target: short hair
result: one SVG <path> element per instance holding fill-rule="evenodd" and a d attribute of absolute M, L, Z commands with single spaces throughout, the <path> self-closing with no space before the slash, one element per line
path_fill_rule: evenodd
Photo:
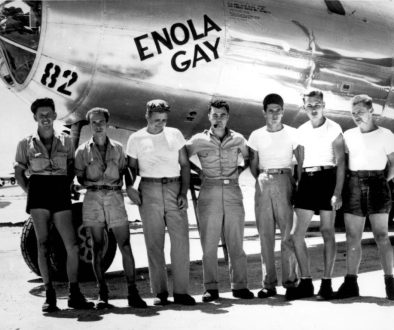
<path fill-rule="evenodd" d="M 86 114 L 86 119 L 90 124 L 90 116 L 95 113 L 102 114 L 103 114 L 106 120 L 106 122 L 108 122 L 110 117 L 110 114 L 108 109 L 99 107 L 97 107 L 90 109 Z"/>
<path fill-rule="evenodd" d="M 52 108 L 53 112 L 55 112 L 55 105 L 53 99 L 49 98 L 37 98 L 31 105 L 31 112 L 35 115 L 39 107 L 48 107 Z"/>
<path fill-rule="evenodd" d="M 220 108 L 225 108 L 228 114 L 230 112 L 228 103 L 224 100 L 220 99 L 215 99 L 217 100 L 212 100 L 209 104 L 209 112 L 211 111 L 211 107 Z"/>
<path fill-rule="evenodd" d="M 166 113 L 170 112 L 170 107 L 168 103 L 164 100 L 160 99 L 155 99 L 147 102 L 146 107 L 146 116 L 149 117 L 155 112 L 160 113 Z"/>
<path fill-rule="evenodd" d="M 371 109 L 373 104 L 373 101 L 371 97 L 365 94 L 362 94 L 354 96 L 351 102 L 352 106 L 354 106 L 361 103 L 362 104 L 368 109 Z"/>
<path fill-rule="evenodd" d="M 280 95 L 273 93 L 272 94 L 268 94 L 264 99 L 263 101 L 263 105 L 264 111 L 266 111 L 269 104 L 275 104 L 280 105 L 283 110 L 283 108 L 284 102 L 282 97 Z"/>
<path fill-rule="evenodd" d="M 303 95 L 303 102 L 305 102 L 305 98 L 308 97 L 317 97 L 321 99 L 322 101 L 324 100 L 324 96 L 322 91 L 318 90 L 313 90 L 309 91 Z"/>

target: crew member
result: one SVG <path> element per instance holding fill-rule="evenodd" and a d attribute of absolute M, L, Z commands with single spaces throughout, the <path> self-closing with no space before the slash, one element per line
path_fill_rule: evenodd
<path fill-rule="evenodd" d="M 142 220 L 145 240 L 147 249 L 151 287 L 152 291 L 155 296 L 154 305 L 164 305 L 168 304 L 167 272 L 164 251 L 165 228 L 167 227 L 171 243 L 171 264 L 173 279 L 173 292 L 174 302 L 183 305 L 195 305 L 195 300 L 188 294 L 189 276 L 189 239 L 187 211 L 187 194 L 190 178 L 190 168 L 185 146 L 186 141 L 180 131 L 174 128 L 166 127 L 170 107 L 165 100 L 152 100 L 147 103 L 146 114 L 147 126 L 131 135 L 127 144 L 128 165 L 131 169 L 135 179 L 138 172 L 141 177 L 139 189 L 141 196 L 141 204 L 139 208 Z"/>
<path fill-rule="evenodd" d="M 283 106 L 284 102 L 281 96 L 277 94 L 268 94 L 263 101 L 263 113 L 267 125 L 252 132 L 248 141 L 251 172 L 256 179 L 255 192 L 255 217 L 260 237 L 263 283 L 263 288 L 258 293 L 258 298 L 267 298 L 276 295 L 277 278 L 274 252 L 275 244 L 275 230 L 277 224 L 281 234 L 281 250 L 282 284 L 286 289 L 286 296 L 291 295 L 291 290 L 296 287 L 298 281 L 297 276 L 297 263 L 290 234 L 293 223 L 293 208 L 292 204 L 295 187 L 295 182 L 293 176 L 293 153 L 298 159 L 298 145 L 295 128 L 282 124 L 282 119 L 284 111 Z"/>
<path fill-rule="evenodd" d="M 19 185 L 27 194 L 27 203 L 26 212 L 31 214 L 37 239 L 39 269 L 44 283 L 46 294 L 46 299 L 42 307 L 42 312 L 53 312 L 58 310 L 49 264 L 49 250 L 50 228 L 52 222 L 58 231 L 67 251 L 67 271 L 70 292 L 68 300 L 68 306 L 73 308 L 82 309 L 94 308 L 94 304 L 87 301 L 80 291 L 78 283 L 79 248 L 72 220 L 70 186 L 74 177 L 74 150 L 70 137 L 55 132 L 53 125 L 57 115 L 53 100 L 48 98 L 34 100 L 31 107 L 34 119 L 37 123 L 37 132 L 21 140 L 18 145 L 15 160 L 15 176 Z"/>
<path fill-rule="evenodd" d="M 357 276 L 361 259 L 361 242 L 366 216 L 369 218 L 383 268 L 387 298 L 394 301 L 393 256 L 393 250 L 388 235 L 388 216 L 392 203 L 388 181 L 394 177 L 394 134 L 389 130 L 378 126 L 375 122 L 373 116 L 373 107 L 372 98 L 367 95 L 357 95 L 352 100 L 352 116 L 357 127 L 347 130 L 344 134 L 345 145 L 348 158 L 348 173 L 344 189 L 344 216 L 346 232 L 347 251 L 346 255 L 347 263 L 347 274 L 343 283 L 336 294 L 336 298 L 345 298 L 359 296 L 359 288 L 357 282 Z"/>
<path fill-rule="evenodd" d="M 188 141 L 187 148 L 189 157 L 197 154 L 201 164 L 202 170 L 193 164 L 193 168 L 202 176 L 202 184 L 198 200 L 197 211 L 198 215 L 203 256 L 203 278 L 205 290 L 202 299 L 204 303 L 219 299 L 217 265 L 217 248 L 222 231 L 228 248 L 230 263 L 230 279 L 233 296 L 238 298 L 249 299 L 254 297 L 253 293 L 247 288 L 247 259 L 243 247 L 244 219 L 245 215 L 242 198 L 242 193 L 238 183 L 238 177 L 243 168 L 239 164 L 239 155 L 248 161 L 248 150 L 245 138 L 240 134 L 226 128 L 229 117 L 229 105 L 224 100 L 217 100 L 210 103 L 208 117 L 211 124 L 210 129 L 195 135 Z"/>
<path fill-rule="evenodd" d="M 298 130 L 300 149 L 299 175 L 300 179 L 296 196 L 295 205 L 296 217 L 293 228 L 293 240 L 296 254 L 301 274 L 301 280 L 298 287 L 286 298 L 296 299 L 314 296 L 314 290 L 310 270 L 309 257 L 305 241 L 305 235 L 310 222 L 315 212 L 320 214 L 320 231 L 323 237 L 324 245 L 324 271 L 318 296 L 319 300 L 328 300 L 333 298 L 333 293 L 331 281 L 336 254 L 335 229 L 334 225 L 336 212 L 342 205 L 342 199 L 341 195 L 343 186 L 345 166 L 344 157 L 344 147 L 342 129 L 337 123 L 325 117 L 323 112 L 325 105 L 322 91 L 312 91 L 303 97 L 304 107 L 309 121 L 300 126 Z"/>
<path fill-rule="evenodd" d="M 104 242 L 104 231 L 105 227 L 112 230 L 119 247 L 121 254 L 128 287 L 128 304 L 133 307 L 140 308 L 148 307 L 140 297 L 135 283 L 136 279 L 134 258 L 131 250 L 129 226 L 122 191 L 123 180 L 124 174 L 128 175 L 126 160 L 122 145 L 117 141 L 110 139 L 107 135 L 108 123 L 110 115 L 108 110 L 103 108 L 94 108 L 87 112 L 86 118 L 94 136 L 77 149 L 75 159 L 75 170 L 79 183 L 87 189 L 83 204 L 83 223 L 90 231 L 93 243 L 93 256 L 92 263 L 99 290 L 99 296 L 96 308 L 111 307 L 108 303 L 108 287 L 105 280 L 103 266 Z M 130 184 L 126 191 L 133 190 Z M 132 180 L 128 179 L 129 185 Z"/>

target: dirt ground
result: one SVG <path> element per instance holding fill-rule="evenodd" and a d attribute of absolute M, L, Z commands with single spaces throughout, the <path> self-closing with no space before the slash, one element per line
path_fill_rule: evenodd
<path fill-rule="evenodd" d="M 127 306 L 125 281 L 123 275 L 121 260 L 118 252 L 107 274 L 111 302 L 115 308 L 104 310 L 79 311 L 67 309 L 67 283 L 57 281 L 55 285 L 61 311 L 50 314 L 41 314 L 44 292 L 41 279 L 28 269 L 22 258 L 19 245 L 24 215 L 24 198 L 15 188 L 9 189 L 1 188 L 0 193 L 0 330 L 30 329 L 210 329 L 311 329 L 374 329 L 392 329 L 394 322 L 394 303 L 385 299 L 384 283 L 377 250 L 370 233 L 365 233 L 363 243 L 363 259 L 360 270 L 359 281 L 361 297 L 348 299 L 341 301 L 318 302 L 313 298 L 289 302 L 284 299 L 284 288 L 278 287 L 278 296 L 267 299 L 239 300 L 233 298 L 230 290 L 227 266 L 221 258 L 219 265 L 221 299 L 214 303 L 201 303 L 201 295 L 203 291 L 202 280 L 201 251 L 198 234 L 195 225 L 191 224 L 190 231 L 191 259 L 190 291 L 198 303 L 194 306 L 182 306 L 173 304 L 163 307 L 152 306 L 153 298 L 150 292 L 146 254 L 140 225 L 134 223 L 131 230 L 131 241 L 137 265 L 137 285 L 143 298 L 147 301 L 149 308 L 142 310 L 133 309 Z M 259 239 L 253 222 L 250 217 L 252 208 L 250 200 L 251 192 L 244 192 L 247 217 L 244 246 L 248 257 L 248 279 L 250 288 L 256 295 L 261 287 L 261 271 Z M 316 293 L 318 289 L 323 268 L 322 259 L 322 239 L 315 226 L 308 234 L 307 241 L 311 258 L 312 272 Z M 333 281 L 333 286 L 336 290 L 342 282 L 346 267 L 346 256 L 344 238 L 344 233 L 337 233 L 338 249 Z M 95 300 L 98 293 L 94 280 L 81 283 L 81 288 L 89 299 Z M 279 250 L 276 254 L 279 277 L 280 273 Z M 169 280 L 171 293 L 171 272 L 169 266 Z M 166 253 L 168 263 L 169 247 L 167 242 Z M 131 211 L 130 219 L 135 219 L 136 215 Z M 277 247 L 279 247 L 279 236 L 277 236 Z M 223 255 L 219 249 L 219 257 Z"/>

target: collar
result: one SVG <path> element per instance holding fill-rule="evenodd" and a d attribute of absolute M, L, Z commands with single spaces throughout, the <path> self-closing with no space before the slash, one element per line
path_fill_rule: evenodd
<path fill-rule="evenodd" d="M 107 136 L 106 141 L 108 146 L 109 144 L 111 147 L 115 147 L 115 145 L 111 139 Z M 88 144 L 89 146 L 94 145 L 95 145 L 93 138 L 93 136 L 89 139 Z"/>
<path fill-rule="evenodd" d="M 227 137 L 232 138 L 233 136 L 233 131 L 229 129 L 226 126 L 225 131 L 225 133 L 222 140 L 224 141 Z M 212 128 L 211 128 L 204 130 L 204 133 L 212 137 L 219 139 L 213 132 Z"/>
<path fill-rule="evenodd" d="M 32 134 L 32 138 L 35 140 L 39 140 L 38 141 L 40 140 L 40 135 L 39 137 L 38 131 L 36 131 Z M 59 140 L 60 138 L 61 140 L 62 134 L 56 131 L 54 131 L 54 135 L 53 136 L 54 138 Z"/>

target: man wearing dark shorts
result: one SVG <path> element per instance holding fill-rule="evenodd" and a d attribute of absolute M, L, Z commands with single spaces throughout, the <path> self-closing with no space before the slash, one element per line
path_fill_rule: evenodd
<path fill-rule="evenodd" d="M 388 216 L 392 203 L 388 183 L 394 176 L 394 135 L 390 130 L 377 126 L 373 118 L 372 98 L 367 95 L 356 95 L 352 101 L 352 116 L 357 127 L 347 130 L 344 135 L 349 170 L 346 179 L 343 195 L 347 244 L 347 274 L 336 295 L 338 299 L 359 296 L 359 288 L 357 282 L 357 276 L 361 258 L 361 242 L 366 216 L 368 215 L 376 243 L 379 251 L 381 263 L 383 267 L 387 298 L 394 301 L 393 256 L 393 250 L 388 235 Z"/>
<path fill-rule="evenodd" d="M 44 282 L 46 293 L 46 300 L 42 307 L 42 312 L 53 312 L 58 310 L 56 303 L 56 297 L 49 268 L 48 257 L 49 228 L 52 221 L 56 227 L 64 243 L 67 253 L 67 271 L 70 293 L 67 306 L 74 308 L 83 309 L 93 308 L 94 304 L 86 300 L 79 290 L 78 281 L 79 249 L 75 232 L 72 221 L 70 187 L 74 174 L 74 150 L 70 137 L 55 133 L 53 125 L 56 118 L 55 106 L 52 99 L 44 98 L 33 102 L 31 109 L 38 127 L 37 132 L 20 141 L 17 148 L 15 167 L 15 176 L 18 183 L 27 194 L 27 206 L 26 211 L 31 214 L 37 239 L 39 269 Z"/>
<path fill-rule="evenodd" d="M 334 221 L 336 210 L 340 208 L 342 204 L 341 196 L 344 177 L 344 146 L 341 126 L 324 116 L 323 112 L 325 104 L 322 91 L 312 91 L 304 96 L 304 107 L 310 120 L 298 128 L 300 151 L 300 159 L 298 171 L 299 182 L 295 202 L 296 217 L 292 232 L 295 251 L 301 274 L 301 280 L 297 288 L 286 297 L 290 300 L 314 296 L 314 289 L 311 276 L 308 252 L 305 241 L 305 235 L 309 224 L 315 212 L 320 213 L 320 229 L 324 243 L 324 271 L 320 289 L 318 293 L 318 299 L 326 300 L 334 298 L 331 281 L 335 260 L 336 250 Z"/>

